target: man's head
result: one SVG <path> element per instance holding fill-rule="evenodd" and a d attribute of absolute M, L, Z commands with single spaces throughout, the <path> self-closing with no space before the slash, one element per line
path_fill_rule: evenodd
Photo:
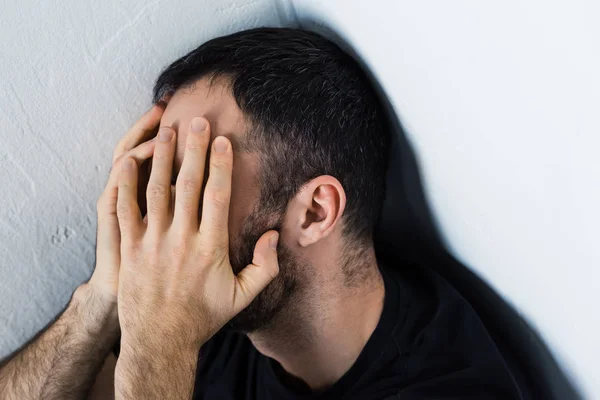
<path fill-rule="evenodd" d="M 310 267 L 317 261 L 343 275 L 349 284 L 357 273 L 358 255 L 372 246 L 372 234 L 385 196 L 385 174 L 388 140 L 387 125 L 376 96 L 365 74 L 354 60 L 333 43 L 316 34 L 294 29 L 264 28 L 241 32 L 209 41 L 173 63 L 161 73 L 154 88 L 154 102 L 169 98 L 161 124 L 173 126 L 178 133 L 178 146 L 174 170 L 179 171 L 190 119 L 199 115 L 206 117 L 211 125 L 212 136 L 225 135 L 233 142 L 234 164 L 229 230 L 231 263 L 236 273 L 252 261 L 253 248 L 258 238 L 269 229 L 279 230 L 281 234 L 278 250 L 280 273 L 249 307 L 231 321 L 234 326 L 248 332 L 265 327 L 290 301 L 299 300 L 299 294 L 309 289 L 316 272 Z"/>

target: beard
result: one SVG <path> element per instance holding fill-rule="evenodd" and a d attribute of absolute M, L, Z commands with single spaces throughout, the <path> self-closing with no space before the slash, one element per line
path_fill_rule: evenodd
<path fill-rule="evenodd" d="M 246 334 L 258 331 L 267 327 L 290 305 L 291 301 L 298 292 L 302 267 L 299 261 L 290 248 L 284 245 L 280 241 L 277 248 L 279 268 L 279 273 L 255 298 L 247 307 L 231 319 L 227 327 L 232 330 L 242 332 Z M 259 210 L 255 210 L 246 219 L 240 234 L 233 242 L 230 251 L 230 260 L 233 270 L 236 275 L 252 261 L 255 246 L 259 238 L 267 231 L 272 229 L 280 231 L 283 217 L 274 218 L 272 214 Z"/>

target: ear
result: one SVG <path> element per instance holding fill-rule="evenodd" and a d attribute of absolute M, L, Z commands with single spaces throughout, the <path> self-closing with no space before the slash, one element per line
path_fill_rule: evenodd
<path fill-rule="evenodd" d="M 331 234 L 338 225 L 341 216 L 345 208 L 346 200 L 345 192 L 340 182 L 334 177 L 328 175 L 324 175 L 313 179 L 303 186 L 293 200 L 292 205 L 293 213 L 296 217 L 294 229 L 297 233 L 298 244 L 304 248 L 315 243 Z"/>

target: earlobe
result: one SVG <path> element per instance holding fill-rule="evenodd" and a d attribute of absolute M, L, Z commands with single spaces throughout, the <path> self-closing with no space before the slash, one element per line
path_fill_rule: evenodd
<path fill-rule="evenodd" d="M 339 220 L 344 211 L 346 200 L 345 192 L 342 186 L 338 180 L 331 176 L 320 176 L 308 182 L 305 188 L 299 195 L 305 198 L 299 199 L 304 206 L 301 214 L 302 218 L 298 240 L 300 246 L 306 247 L 315 243 L 327 237 L 337 228 Z"/>

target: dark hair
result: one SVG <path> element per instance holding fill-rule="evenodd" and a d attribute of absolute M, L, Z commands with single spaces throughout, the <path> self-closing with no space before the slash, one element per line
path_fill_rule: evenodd
<path fill-rule="evenodd" d="M 261 161 L 261 207 L 266 206 L 270 210 L 284 212 L 290 200 L 305 183 L 318 176 L 327 174 L 336 177 L 341 183 L 347 195 L 347 201 L 342 220 L 345 236 L 362 241 L 371 240 L 374 227 L 379 217 L 385 194 L 385 171 L 387 163 L 388 129 L 384 114 L 376 94 L 365 73 L 354 59 L 335 44 L 316 33 L 291 28 L 259 28 L 240 32 L 210 40 L 168 66 L 157 79 L 153 95 L 154 103 L 182 88 L 191 86 L 201 78 L 227 78 L 234 98 L 252 127 L 245 137 L 249 148 L 259 152 Z"/>

